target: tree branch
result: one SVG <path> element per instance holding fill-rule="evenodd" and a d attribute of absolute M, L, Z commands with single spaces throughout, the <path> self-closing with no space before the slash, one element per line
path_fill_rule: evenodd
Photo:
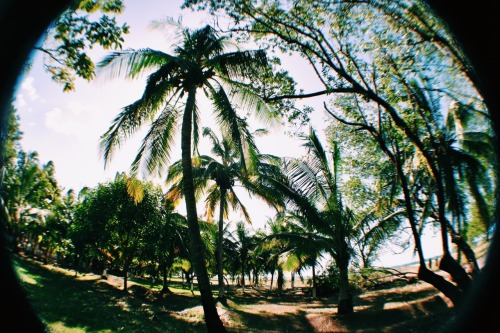
<path fill-rule="evenodd" d="M 320 91 L 312 93 L 304 94 L 299 94 L 295 95 L 295 94 L 277 96 L 273 97 L 265 98 L 264 99 L 265 102 L 269 102 L 278 100 L 287 99 L 300 99 L 314 97 L 323 95 L 327 95 L 331 93 L 358 93 L 359 91 L 358 89 L 352 88 L 338 88 L 334 89 L 327 89 Z"/>

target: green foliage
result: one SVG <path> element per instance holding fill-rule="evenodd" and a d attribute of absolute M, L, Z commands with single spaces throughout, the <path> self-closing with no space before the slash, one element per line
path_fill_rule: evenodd
<path fill-rule="evenodd" d="M 17 155 L 17 152 L 20 148 L 20 141 L 23 134 L 20 130 L 19 122 L 20 120 L 19 116 L 16 114 L 16 110 L 12 104 L 11 104 L 9 109 L 7 113 L 7 120 L 5 124 L 1 129 L 0 135 L 0 139 L 1 157 L 0 166 L 2 169 L 11 167 Z M 3 175 L 2 180 L 3 182 Z"/>
<path fill-rule="evenodd" d="M 124 7 L 123 0 L 79 0 L 54 21 L 43 40 L 42 44 L 35 48 L 45 54 L 44 64 L 45 70 L 51 74 L 54 81 L 63 86 L 63 91 L 71 91 L 75 89 L 75 78 L 79 77 L 88 81 L 92 80 L 95 76 L 95 64 L 87 53 L 89 49 L 99 46 L 105 49 L 121 49 L 124 40 L 123 36 L 129 32 L 129 26 L 125 24 L 119 26 L 116 21 L 115 14 L 120 14 Z M 100 12 L 104 14 L 97 19 L 96 14 Z"/>
<path fill-rule="evenodd" d="M 144 183 L 138 184 L 138 180 L 131 178 L 124 174 L 117 174 L 114 180 L 106 183 L 102 183 L 88 192 L 83 200 L 77 207 L 71 229 L 70 237 L 77 253 L 87 260 L 93 256 L 97 256 L 101 262 L 127 272 L 134 260 L 139 257 L 141 251 L 149 247 L 151 243 L 159 244 L 159 239 L 153 236 L 151 229 L 158 231 L 158 227 L 163 222 L 162 202 L 163 196 L 160 188 L 150 183 Z M 130 182 L 137 186 L 142 186 L 142 193 L 141 200 L 137 200 L 130 191 Z"/>
<path fill-rule="evenodd" d="M 321 274 L 317 275 L 315 285 L 316 283 L 316 292 L 318 297 L 331 297 L 339 293 L 339 272 L 337 266 L 334 264 L 330 263 L 327 267 Z M 312 281 L 310 279 L 309 284 L 312 284 Z"/>

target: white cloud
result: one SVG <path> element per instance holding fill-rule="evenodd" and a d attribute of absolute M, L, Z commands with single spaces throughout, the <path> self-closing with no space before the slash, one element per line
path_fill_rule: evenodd
<path fill-rule="evenodd" d="M 35 79 L 32 77 L 28 77 L 23 80 L 23 81 L 21 85 L 21 91 L 27 92 L 26 93 L 29 100 L 33 101 L 38 100 L 39 96 L 36 89 L 35 90 L 34 83 Z"/>
<path fill-rule="evenodd" d="M 22 108 L 26 106 L 27 104 L 27 103 L 25 99 L 23 94 L 17 94 L 15 101 L 15 104 L 17 108 Z"/>
<path fill-rule="evenodd" d="M 85 105 L 79 102 L 72 102 L 68 102 L 64 110 L 60 108 L 54 108 L 45 115 L 45 125 L 50 129 L 57 133 L 72 137 L 76 137 L 80 142 L 96 142 L 102 131 L 102 120 L 99 119 L 99 107 L 95 105 Z"/>

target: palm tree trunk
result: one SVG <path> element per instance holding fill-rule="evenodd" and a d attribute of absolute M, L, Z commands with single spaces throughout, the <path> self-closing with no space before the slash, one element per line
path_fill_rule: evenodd
<path fill-rule="evenodd" d="M 316 263 L 316 257 L 313 262 L 312 269 L 312 290 L 311 294 L 312 298 L 316 298 L 316 273 L 315 269 Z"/>
<path fill-rule="evenodd" d="M 278 267 L 278 271 L 277 282 L 278 295 L 281 296 L 283 295 L 284 277 L 284 273 L 282 268 L 280 267 Z"/>
<path fill-rule="evenodd" d="M 245 260 L 242 260 L 241 272 L 242 276 L 241 284 L 242 286 L 242 292 L 245 293 Z"/>
<path fill-rule="evenodd" d="M 275 272 L 273 268 L 271 275 L 270 287 L 269 289 L 271 292 L 273 288 L 274 272 Z"/>
<path fill-rule="evenodd" d="M 192 261 L 197 277 L 200 294 L 205 317 L 205 322 L 208 332 L 220 332 L 225 333 L 226 330 L 218 315 L 211 289 L 208 275 L 205 264 L 206 263 L 204 250 L 198 220 L 194 187 L 192 167 L 191 145 L 192 127 L 192 115 L 195 109 L 195 100 L 196 86 L 192 86 L 188 88 L 188 95 L 184 112 L 181 133 L 181 142 L 182 164 L 184 183 L 184 189 L 187 219 L 190 237 L 190 244 Z"/>
<path fill-rule="evenodd" d="M 223 269 L 223 222 L 224 210 L 225 196 L 226 190 L 221 186 L 220 211 L 219 217 L 218 234 L 217 252 L 218 284 L 219 291 L 218 298 L 223 300 L 225 296 L 224 284 Z"/>
<path fill-rule="evenodd" d="M 345 251 L 340 251 L 344 254 L 339 256 L 335 257 L 339 272 L 339 293 L 338 310 L 338 314 L 348 314 L 353 313 L 354 310 L 352 296 L 350 289 L 349 279 L 348 274 L 349 258 L 349 254 Z M 347 244 L 345 244 L 345 249 L 347 249 Z"/>
<path fill-rule="evenodd" d="M 162 286 L 161 293 L 171 293 L 171 292 L 168 286 L 168 278 L 167 280 L 168 272 L 167 265 L 164 264 L 162 270 L 162 277 L 163 281 L 162 282 Z"/>

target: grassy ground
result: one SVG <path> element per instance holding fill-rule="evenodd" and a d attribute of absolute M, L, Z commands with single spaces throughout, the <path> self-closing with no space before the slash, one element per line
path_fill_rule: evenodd
<path fill-rule="evenodd" d="M 154 289 L 149 291 L 149 287 L 132 282 L 127 295 L 122 290 L 123 279 L 111 276 L 107 281 L 93 274 L 75 276 L 74 272 L 50 266 L 44 266 L 37 262 L 16 256 L 16 265 L 22 283 L 39 315 L 53 333 L 107 332 L 184 332 L 205 332 L 203 313 L 198 297 L 179 284 L 171 284 L 172 293 L 161 295 Z M 299 290 L 287 290 L 282 298 L 266 289 L 246 289 L 244 294 L 240 288 L 230 287 L 227 304 L 217 304 L 219 314 L 229 332 L 269 333 L 274 332 L 357 332 L 361 333 L 382 332 L 440 332 L 454 315 L 454 310 L 446 299 L 428 284 L 419 282 L 408 284 L 400 281 L 385 288 L 356 295 L 354 300 L 355 310 L 353 314 L 342 316 L 336 315 L 337 297 L 310 299 Z"/>

